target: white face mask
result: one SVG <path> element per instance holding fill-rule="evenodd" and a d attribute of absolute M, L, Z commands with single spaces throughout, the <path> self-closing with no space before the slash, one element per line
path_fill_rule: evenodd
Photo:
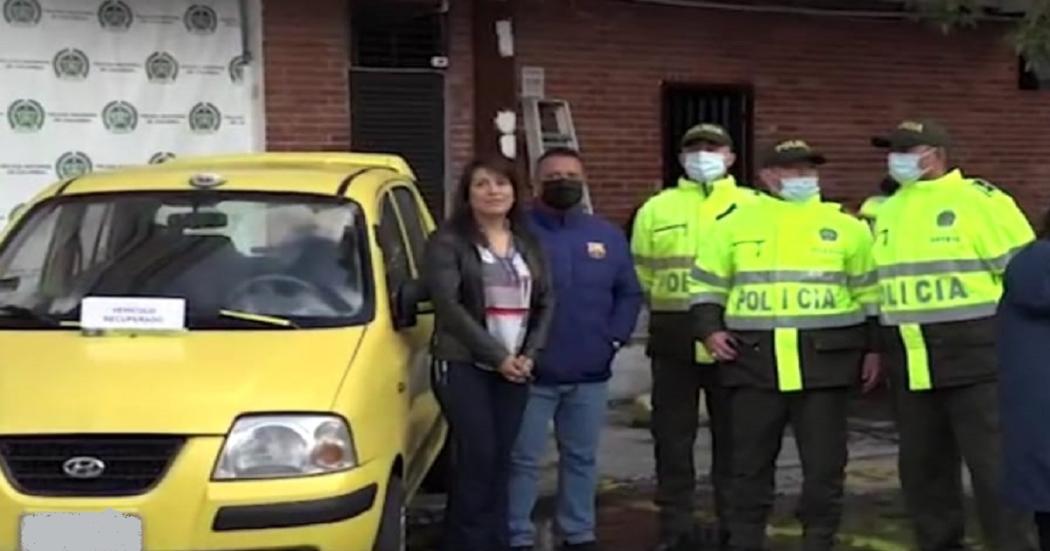
<path fill-rule="evenodd" d="M 727 171 L 726 162 L 725 158 L 722 154 L 705 151 L 685 153 L 684 163 L 683 163 L 686 174 L 691 180 L 704 183 L 708 183 L 723 178 Z"/>
<path fill-rule="evenodd" d="M 902 185 L 906 185 L 911 184 L 920 180 L 925 172 L 921 167 L 921 161 L 924 155 L 917 153 L 889 153 L 887 162 L 889 174 L 895 180 Z"/>
<path fill-rule="evenodd" d="M 818 176 L 806 176 L 800 177 L 783 178 L 781 181 L 781 187 L 779 195 L 785 200 L 791 202 L 804 202 L 818 195 L 820 191 Z"/>

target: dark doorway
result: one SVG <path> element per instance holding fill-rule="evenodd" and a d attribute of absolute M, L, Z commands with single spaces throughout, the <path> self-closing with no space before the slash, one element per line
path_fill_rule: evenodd
<path fill-rule="evenodd" d="M 433 216 L 440 221 L 444 214 L 446 158 L 445 76 L 446 56 L 446 16 L 439 2 L 399 2 L 358 0 L 351 3 L 351 68 L 350 72 L 351 142 L 353 151 L 390 153 L 402 155 L 415 171 L 420 190 Z"/>
<path fill-rule="evenodd" d="M 750 186 L 752 181 L 753 118 L 752 114 L 753 98 L 752 91 L 746 87 L 718 86 L 666 83 L 663 88 L 663 164 L 664 186 L 672 185 L 682 174 L 679 158 L 679 139 L 690 127 L 703 122 L 720 124 L 727 129 L 734 141 L 737 161 L 730 171 L 741 184 Z"/>

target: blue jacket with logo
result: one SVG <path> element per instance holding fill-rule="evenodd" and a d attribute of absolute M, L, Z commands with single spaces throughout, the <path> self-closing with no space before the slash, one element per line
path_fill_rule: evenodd
<path fill-rule="evenodd" d="M 531 212 L 531 228 L 540 241 L 547 256 L 557 303 L 547 345 L 540 357 L 536 359 L 536 384 L 545 385 L 570 384 L 607 381 L 611 376 L 611 364 L 616 352 L 614 342 L 627 343 L 634 329 L 643 300 L 643 294 L 635 272 L 628 242 L 622 230 L 601 218 L 578 211 L 563 214 L 550 211 L 541 205 Z"/>

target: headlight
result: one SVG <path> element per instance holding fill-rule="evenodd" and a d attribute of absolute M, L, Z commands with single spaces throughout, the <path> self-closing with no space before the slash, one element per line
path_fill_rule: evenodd
<path fill-rule="evenodd" d="M 240 418 L 234 425 L 227 438 L 213 476 L 215 480 L 286 478 L 329 473 L 351 469 L 357 466 L 357 457 L 349 427 L 343 419 L 333 416 L 261 416 Z"/>

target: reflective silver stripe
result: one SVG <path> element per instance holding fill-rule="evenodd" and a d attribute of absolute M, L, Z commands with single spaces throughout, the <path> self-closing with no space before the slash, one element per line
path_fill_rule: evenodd
<path fill-rule="evenodd" d="M 895 264 L 879 267 L 877 271 L 880 278 L 886 278 L 908 276 L 921 276 L 954 273 L 988 272 L 989 266 L 985 261 L 978 259 L 966 259 L 964 260 L 945 260 Z"/>
<path fill-rule="evenodd" d="M 848 276 L 843 272 L 831 272 L 812 270 L 779 270 L 775 271 L 759 271 L 739 272 L 734 275 L 733 284 L 791 283 L 845 284 Z"/>
<path fill-rule="evenodd" d="M 700 293 L 693 296 L 691 301 L 692 305 L 709 304 L 714 304 L 723 306 L 726 304 L 727 298 L 726 294 L 722 293 Z"/>
<path fill-rule="evenodd" d="M 998 257 L 990 259 L 970 259 L 942 260 L 894 264 L 879 267 L 877 271 L 880 278 L 884 278 L 904 276 L 916 276 L 935 275 L 949 273 L 962 273 L 985 272 L 992 270 L 1004 270 L 1012 259 L 1023 247 L 1018 247 Z"/>
<path fill-rule="evenodd" d="M 642 267 L 659 270 L 662 269 L 687 269 L 693 267 L 696 257 L 688 256 L 660 257 L 653 257 L 635 256 L 634 259 L 635 264 Z"/>
<path fill-rule="evenodd" d="M 725 278 L 720 277 L 717 275 L 694 266 L 691 272 L 691 276 L 694 280 L 714 286 L 722 288 L 729 288 L 732 282 Z"/>
<path fill-rule="evenodd" d="M 687 299 L 653 299 L 650 303 L 650 310 L 653 312 L 684 312 L 689 310 L 690 306 L 690 301 Z"/>
<path fill-rule="evenodd" d="M 870 317 L 874 317 L 879 315 L 880 309 L 878 304 L 865 304 L 863 307 L 865 315 Z"/>
<path fill-rule="evenodd" d="M 989 259 L 985 261 L 988 265 L 994 269 L 1001 270 L 1005 270 L 1012 259 L 1023 247 L 1018 247 L 1013 249 L 1005 254 L 993 259 Z"/>
<path fill-rule="evenodd" d="M 864 311 L 857 311 L 832 315 L 806 316 L 725 316 L 725 321 L 727 328 L 735 330 L 769 330 L 781 328 L 808 329 L 815 329 L 841 327 L 857 325 L 865 322 L 866 318 Z"/>
<path fill-rule="evenodd" d="M 850 276 L 847 281 L 847 285 L 851 287 L 859 287 L 872 286 L 876 284 L 878 279 L 878 274 L 874 271 L 860 275 Z"/>
<path fill-rule="evenodd" d="M 981 304 L 921 311 L 890 312 L 882 311 L 880 315 L 880 322 L 885 325 L 896 325 L 914 323 L 925 324 L 972 320 L 994 316 L 997 312 L 998 303 L 993 302 Z"/>

